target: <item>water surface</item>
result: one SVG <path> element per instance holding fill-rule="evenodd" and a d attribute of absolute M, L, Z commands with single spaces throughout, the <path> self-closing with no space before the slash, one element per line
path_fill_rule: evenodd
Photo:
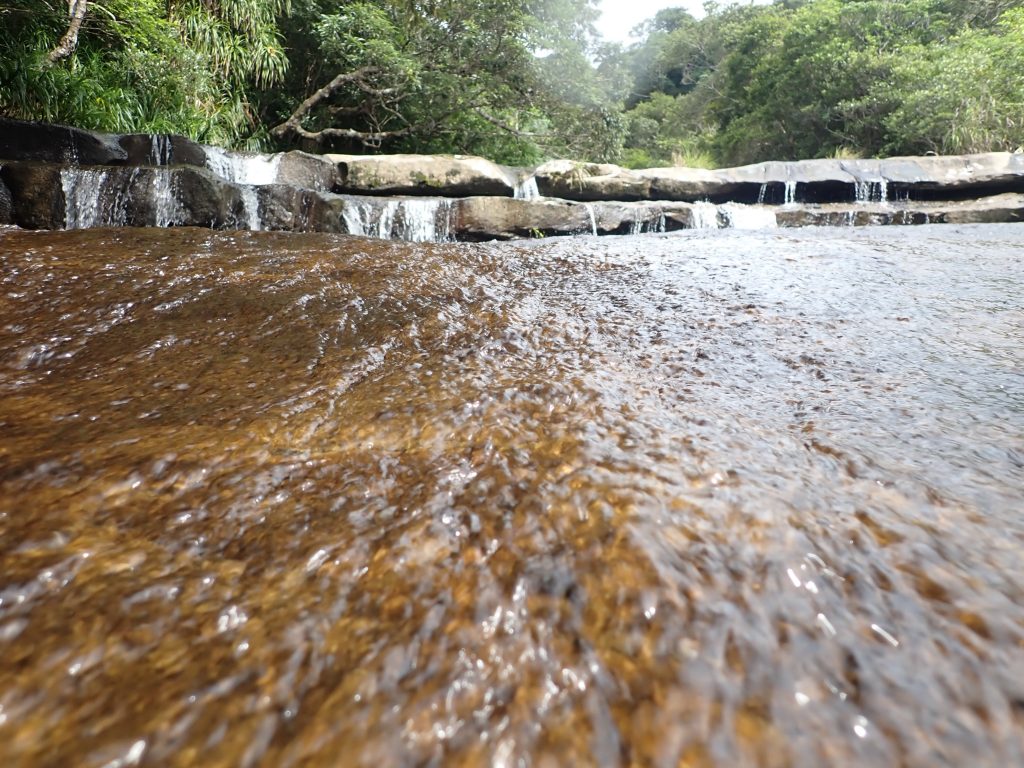
<path fill-rule="evenodd" d="M 416 246 L 345 237 L 175 230 L 98 230 L 58 233 L 0 231 L 0 764 L 14 766 L 628 765 L 633 766 L 1024 765 L 1024 227 L 1008 226 L 702 233 L 476 246 Z"/>

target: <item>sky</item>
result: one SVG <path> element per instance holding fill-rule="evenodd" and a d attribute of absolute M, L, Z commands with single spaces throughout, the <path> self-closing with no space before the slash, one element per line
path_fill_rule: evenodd
<path fill-rule="evenodd" d="M 634 27 L 653 16 L 661 9 L 675 7 L 682 7 L 698 18 L 703 16 L 703 0 L 601 0 L 599 7 L 602 13 L 597 23 L 598 30 L 605 39 L 611 42 L 630 42 L 629 33 Z"/>
<path fill-rule="evenodd" d="M 596 26 L 605 40 L 624 43 L 629 42 L 629 32 L 640 23 L 652 17 L 661 9 L 675 7 L 683 7 L 696 16 L 703 16 L 702 0 L 603 0 L 598 4 L 602 12 Z"/>

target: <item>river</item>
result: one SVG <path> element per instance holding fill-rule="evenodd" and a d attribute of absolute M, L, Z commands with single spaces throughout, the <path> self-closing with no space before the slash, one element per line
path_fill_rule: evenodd
<path fill-rule="evenodd" d="M 0 233 L 0 764 L 7 766 L 612 766 L 1024 765 L 1024 226 L 934 227 L 702 232 L 479 245 L 414 245 L 340 236 L 141 229 Z"/>

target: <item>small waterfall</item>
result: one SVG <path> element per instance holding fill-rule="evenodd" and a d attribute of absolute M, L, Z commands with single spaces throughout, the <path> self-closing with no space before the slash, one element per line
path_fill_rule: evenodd
<path fill-rule="evenodd" d="M 660 209 L 654 209 L 656 210 L 646 211 L 646 217 L 638 215 L 631 224 L 630 231 L 630 235 L 638 235 L 646 232 L 651 233 L 655 232 L 662 233 L 666 232 L 667 220 L 664 212 Z"/>
<path fill-rule="evenodd" d="M 732 203 L 720 205 L 719 209 L 728 228 L 744 230 L 760 230 L 777 228 L 777 221 L 775 211 L 770 208 Z"/>
<path fill-rule="evenodd" d="M 798 181 L 788 181 L 785 183 L 784 200 L 784 205 L 792 205 L 797 202 L 796 197 Z"/>
<path fill-rule="evenodd" d="M 514 189 L 514 198 L 522 200 L 535 200 L 541 197 L 539 191 L 537 180 L 533 174 L 517 183 Z"/>
<path fill-rule="evenodd" d="M 591 226 L 592 235 L 598 236 L 598 226 L 594 206 L 589 203 L 585 203 L 584 206 L 588 214 Z"/>
<path fill-rule="evenodd" d="M 171 136 L 166 134 L 160 134 L 158 135 L 153 135 L 151 141 L 151 147 L 150 160 L 152 165 L 157 166 L 164 166 L 171 165 L 173 154 L 173 146 Z"/>
<path fill-rule="evenodd" d="M 281 159 L 281 155 L 251 155 L 229 152 L 217 147 L 204 147 L 207 159 L 207 167 L 220 178 L 236 184 L 255 185 L 273 184 L 277 181 L 279 164 Z"/>
<path fill-rule="evenodd" d="M 62 168 L 61 173 L 61 181 L 65 204 L 65 229 L 82 229 L 104 225 L 101 196 L 102 190 L 108 172 L 99 170 L 71 168 Z"/>
<path fill-rule="evenodd" d="M 437 198 L 371 201 L 365 200 L 347 200 L 342 215 L 346 230 L 349 234 L 415 242 L 449 242 L 454 240 L 454 220 L 455 208 L 452 200 Z"/>
<path fill-rule="evenodd" d="M 171 171 L 158 168 L 154 173 L 152 188 L 152 194 L 155 202 L 154 211 L 154 226 L 163 228 L 177 225 L 180 220 L 179 208 L 173 181 L 175 177 Z"/>
<path fill-rule="evenodd" d="M 362 236 L 368 235 L 368 228 L 373 209 L 371 204 L 352 200 L 346 200 L 342 214 L 342 220 L 345 225 L 345 231 L 350 234 Z"/>
<path fill-rule="evenodd" d="M 449 242 L 452 238 L 452 220 L 453 209 L 451 200 L 436 198 L 400 200 L 399 207 L 401 221 L 396 238 L 411 242 Z"/>
<path fill-rule="evenodd" d="M 717 206 L 709 202 L 704 201 L 692 203 L 692 229 L 718 229 L 720 225 Z"/>
<path fill-rule="evenodd" d="M 888 202 L 889 197 L 888 186 L 888 181 L 884 178 L 877 181 L 856 182 L 855 187 L 855 200 L 857 203 L 864 204 L 875 202 L 884 203 Z"/>
<path fill-rule="evenodd" d="M 764 205 L 768 188 L 768 184 L 763 182 L 760 186 L 757 202 L 760 205 Z"/>
<path fill-rule="evenodd" d="M 240 188 L 244 210 L 246 230 L 255 231 L 260 231 L 262 227 L 257 191 L 255 187 L 251 185 L 241 185 Z"/>

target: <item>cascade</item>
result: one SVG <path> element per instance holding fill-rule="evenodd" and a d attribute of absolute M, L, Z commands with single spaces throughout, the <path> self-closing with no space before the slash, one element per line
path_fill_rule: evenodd
<path fill-rule="evenodd" d="M 718 207 L 728 228 L 744 230 L 754 230 L 773 229 L 777 227 L 777 221 L 775 211 L 769 208 L 732 203 L 727 203 Z"/>
<path fill-rule="evenodd" d="M 163 228 L 178 224 L 181 218 L 173 182 L 173 175 L 169 170 L 157 169 L 154 173 L 152 188 L 153 199 L 155 199 L 154 226 Z"/>
<path fill-rule="evenodd" d="M 787 181 L 785 184 L 785 188 L 784 205 L 792 205 L 797 202 L 796 198 L 797 186 L 798 182 L 794 181 Z"/>
<path fill-rule="evenodd" d="M 635 235 L 642 234 L 646 232 L 651 233 L 655 232 L 662 233 L 666 232 L 667 221 L 663 210 L 657 209 L 647 212 L 646 218 L 639 216 L 632 222 L 630 230 L 630 235 Z"/>
<path fill-rule="evenodd" d="M 153 166 L 166 166 L 171 164 L 173 153 L 173 146 L 170 135 L 166 134 L 152 135 L 150 159 Z"/>
<path fill-rule="evenodd" d="M 856 182 L 855 187 L 855 202 L 863 204 L 874 202 L 879 202 L 884 203 L 888 201 L 888 180 L 883 178 L 877 181 L 866 181 Z"/>
<path fill-rule="evenodd" d="M 226 181 L 238 184 L 257 185 L 272 184 L 276 182 L 281 155 L 250 155 L 228 152 L 218 147 L 205 147 L 208 169 Z"/>
<path fill-rule="evenodd" d="M 345 225 L 345 231 L 350 234 L 362 236 L 368 235 L 368 228 L 373 209 L 371 204 L 363 201 L 347 200 L 346 199 L 342 215 L 342 220 Z"/>
<path fill-rule="evenodd" d="M 757 202 L 759 205 L 763 205 L 765 202 L 768 185 L 767 183 L 762 183 L 760 187 Z"/>
<path fill-rule="evenodd" d="M 412 242 L 449 242 L 454 240 L 454 217 L 455 209 L 451 200 L 438 198 L 386 200 L 380 202 L 361 200 L 347 200 L 342 215 L 346 230 L 350 234 L 387 239 L 394 239 Z"/>
<path fill-rule="evenodd" d="M 518 182 L 515 187 L 513 195 L 515 199 L 528 200 L 535 200 L 541 197 L 539 191 L 537 180 L 535 176 L 531 175 L 530 176 Z"/>
<path fill-rule="evenodd" d="M 412 242 L 449 242 L 452 238 L 452 215 L 454 211 L 450 200 L 438 198 L 414 199 L 400 201 L 399 208 L 402 215 L 398 232 L 394 234 L 400 239 Z"/>
<path fill-rule="evenodd" d="M 592 235 L 597 236 L 599 233 L 594 206 L 587 202 L 584 206 L 588 214 L 591 226 Z"/>
<path fill-rule="evenodd" d="M 697 202 L 692 204 L 692 228 L 697 229 L 718 229 L 720 225 L 717 206 L 707 201 Z"/>
<path fill-rule="evenodd" d="M 251 185 L 241 185 L 240 188 L 242 201 L 244 206 L 245 224 L 247 229 L 253 231 L 258 231 L 262 229 L 262 225 L 256 188 Z"/>
<path fill-rule="evenodd" d="M 65 204 L 65 229 L 83 229 L 104 225 L 101 206 L 101 192 L 107 176 L 106 171 L 74 168 L 62 168 L 61 173 L 61 181 Z"/>

